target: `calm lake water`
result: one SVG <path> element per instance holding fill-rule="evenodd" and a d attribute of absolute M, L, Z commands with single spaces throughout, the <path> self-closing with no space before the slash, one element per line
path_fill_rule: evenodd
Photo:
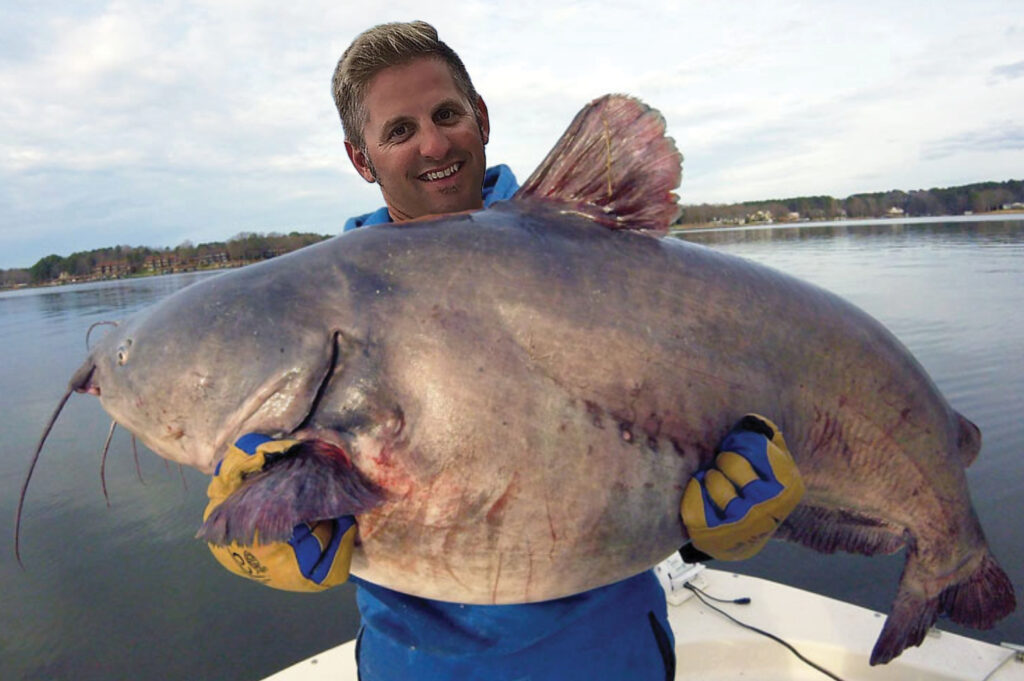
<path fill-rule="evenodd" d="M 107 465 L 108 509 L 99 485 L 100 451 L 110 423 L 94 398 L 73 396 L 50 437 L 28 495 L 22 538 L 23 571 L 15 563 L 11 546 L 0 552 L 0 679 L 215 679 L 252 681 L 337 643 L 353 638 L 359 625 L 350 586 L 315 595 L 280 594 L 231 576 L 216 565 L 202 544 L 192 538 L 205 505 L 205 476 L 169 466 L 140 446 L 142 483 L 137 476 L 128 435 L 116 432 Z M 1024 582 L 1024 527 L 1019 520 L 1024 496 L 1024 314 L 1024 221 L 781 227 L 703 231 L 686 238 L 788 271 L 847 297 L 884 322 L 916 355 L 954 406 L 980 426 L 986 444 L 968 476 L 975 505 L 996 556 L 1011 575 L 1021 599 Z M 85 356 L 85 330 L 94 322 L 120 318 L 196 280 L 201 274 L 0 293 L 0 342 L 6 354 L 0 384 L 0 523 L 12 529 L 18 492 L 32 450 L 69 377 Z M 895 592 L 903 557 L 826 556 L 775 541 L 755 559 L 731 567 L 886 611 Z M 966 632 L 987 640 L 1024 642 L 1024 617 L 1019 610 L 989 632 Z"/>

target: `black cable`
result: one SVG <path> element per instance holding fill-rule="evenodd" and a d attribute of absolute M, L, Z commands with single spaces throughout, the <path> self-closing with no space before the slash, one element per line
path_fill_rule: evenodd
<path fill-rule="evenodd" d="M 723 599 L 712 596 L 705 591 L 688 582 L 683 585 L 690 590 L 698 592 L 706 598 L 717 602 L 724 603 L 744 605 L 749 604 L 752 600 L 748 597 L 744 597 L 733 599 Z"/>
<path fill-rule="evenodd" d="M 740 621 L 725 611 L 712 604 L 708 599 L 716 600 L 722 602 L 738 602 L 745 599 L 739 599 L 732 601 L 714 598 L 691 584 L 686 582 L 685 588 L 690 589 L 703 604 L 721 614 L 736 624 L 744 628 L 767 637 L 784 646 L 800 660 L 814 669 L 836 681 L 843 681 L 843 679 L 805 657 L 793 646 L 776 635 Z M 749 598 L 745 601 L 750 603 Z"/>

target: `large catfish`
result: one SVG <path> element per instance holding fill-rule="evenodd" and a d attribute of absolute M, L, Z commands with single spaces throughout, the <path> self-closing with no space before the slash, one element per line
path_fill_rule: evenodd
<path fill-rule="evenodd" d="M 807 496 L 777 534 L 827 552 L 839 549 L 867 554 L 907 551 L 896 601 L 871 658 L 884 663 L 921 639 L 940 613 L 968 626 L 987 627 L 1016 607 L 1012 586 L 991 555 L 969 499 L 964 470 L 981 448 L 979 430 L 951 408 L 913 357 L 880 323 L 835 295 L 771 269 L 679 240 L 659 238 L 675 215 L 681 160 L 659 114 L 634 100 L 612 95 L 589 104 L 514 199 L 481 211 L 358 230 L 282 257 L 205 280 L 128 319 L 104 338 L 72 379 L 69 390 L 97 394 L 106 412 L 163 457 L 211 472 L 235 437 L 252 431 L 313 441 L 315 445 L 251 478 L 205 525 L 200 535 L 215 542 L 281 539 L 299 522 L 356 513 L 360 534 L 351 569 L 364 579 L 411 594 L 466 603 L 527 603 L 581 592 L 647 570 L 687 541 L 678 506 L 688 478 L 711 461 L 714 445 L 738 417 L 753 410 L 778 421 L 806 480 Z"/>

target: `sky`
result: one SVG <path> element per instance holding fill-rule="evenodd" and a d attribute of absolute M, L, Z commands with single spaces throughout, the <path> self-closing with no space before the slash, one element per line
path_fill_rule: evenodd
<path fill-rule="evenodd" d="M 1024 178 L 1024 12 L 1019 1 L 706 2 L 649 0 L 644 3 L 464 0 L 458 3 L 228 0 L 213 2 L 133 0 L 0 0 L 0 268 L 29 267 L 42 257 L 120 244 L 159 247 L 227 239 L 241 232 L 339 232 L 346 218 L 382 206 L 379 190 L 356 175 L 344 152 L 342 131 L 330 92 L 330 76 L 341 53 L 359 32 L 382 22 L 424 19 L 460 54 L 490 111 L 489 163 L 507 163 L 524 181 L 584 103 L 610 91 L 634 94 L 661 111 L 685 160 L 681 202 L 691 204 L 936 187 Z"/>

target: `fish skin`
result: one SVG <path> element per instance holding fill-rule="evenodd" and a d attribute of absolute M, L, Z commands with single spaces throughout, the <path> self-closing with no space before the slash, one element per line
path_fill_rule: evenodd
<path fill-rule="evenodd" d="M 978 430 L 952 409 L 914 358 L 880 323 L 839 297 L 775 270 L 689 243 L 607 228 L 573 208 L 524 196 L 479 212 L 406 224 L 367 227 L 273 260 L 196 283 L 108 334 L 85 362 L 93 367 L 83 391 L 98 390 L 104 408 L 160 455 L 210 473 L 231 439 L 247 431 L 323 440 L 344 449 L 356 469 L 384 493 L 379 505 L 362 513 L 351 572 L 369 581 L 419 596 L 469 603 L 523 603 L 570 595 L 633 575 L 657 563 L 688 539 L 678 513 L 682 491 L 691 474 L 711 461 L 714 445 L 739 417 L 751 411 L 769 415 L 783 430 L 808 488 L 803 501 L 779 535 L 824 551 L 907 552 L 907 567 L 873 662 L 884 662 L 920 640 L 939 612 L 972 626 L 988 626 L 1015 608 L 1013 589 L 990 555 L 970 500 L 963 468 L 981 447 Z"/>

